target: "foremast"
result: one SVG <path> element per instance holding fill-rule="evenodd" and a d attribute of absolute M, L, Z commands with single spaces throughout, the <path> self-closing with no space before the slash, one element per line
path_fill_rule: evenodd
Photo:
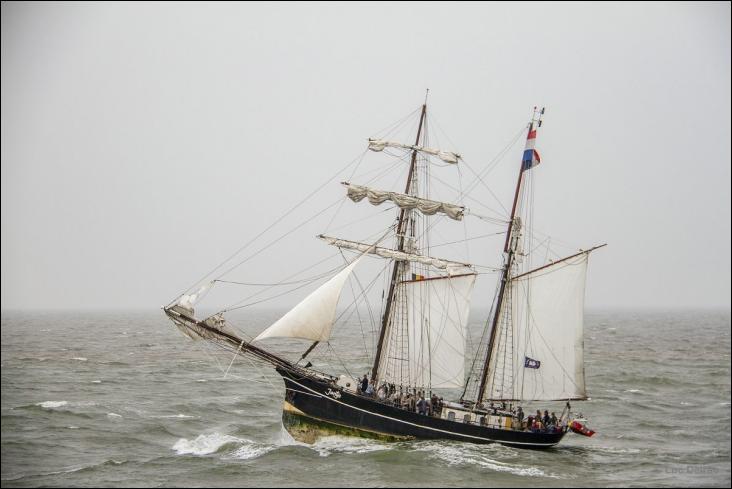
<path fill-rule="evenodd" d="M 393 306 L 400 271 L 406 262 L 394 260 L 388 294 L 379 335 L 371 376 L 372 383 L 378 378 L 379 370 L 385 337 L 391 316 L 391 310 Z M 422 135 L 426 113 L 426 100 L 422 106 L 420 119 L 414 145 L 412 150 L 410 166 L 405 190 L 404 194 L 410 194 L 413 188 L 416 171 L 417 155 L 419 150 L 418 146 Z M 405 234 L 407 231 L 407 225 L 412 212 L 405 208 L 401 208 L 396 229 L 397 243 L 397 251 L 404 252 Z"/>

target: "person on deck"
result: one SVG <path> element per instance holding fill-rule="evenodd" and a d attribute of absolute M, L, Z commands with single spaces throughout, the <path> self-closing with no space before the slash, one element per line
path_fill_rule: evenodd
<path fill-rule="evenodd" d="M 360 385 L 362 394 L 363 393 L 365 393 L 369 384 L 369 382 L 366 374 L 364 374 L 363 379 L 362 378 Z"/>
<path fill-rule="evenodd" d="M 393 388 L 390 396 L 389 399 L 391 403 L 395 406 L 400 406 L 400 394 L 394 389 Z"/>
<path fill-rule="evenodd" d="M 554 412 L 551 413 L 550 424 L 556 427 L 558 424 L 558 420 Z"/>
<path fill-rule="evenodd" d="M 548 410 L 544 410 L 544 415 L 542 419 L 542 422 L 545 428 L 547 428 L 550 424 L 551 418 L 550 418 Z"/>
<path fill-rule="evenodd" d="M 408 393 L 404 395 L 401 400 L 401 408 L 406 410 L 409 409 L 410 403 L 410 394 Z"/>
<path fill-rule="evenodd" d="M 520 405 L 517 409 L 516 414 L 517 422 L 519 429 L 522 429 L 523 423 L 524 414 L 521 406 Z"/>
<path fill-rule="evenodd" d="M 426 415 L 427 413 L 427 405 L 426 401 L 423 396 L 419 396 L 421 397 L 417 403 L 417 408 L 418 414 L 422 415 Z"/>
<path fill-rule="evenodd" d="M 542 421 L 542 416 L 540 410 L 537 410 L 536 413 L 534 420 L 534 430 L 539 430 L 543 428 L 542 424 L 541 419 Z"/>
<path fill-rule="evenodd" d="M 373 385 L 369 383 L 367 386 L 365 393 L 366 395 L 371 397 L 372 395 L 373 397 L 374 393 Z"/>

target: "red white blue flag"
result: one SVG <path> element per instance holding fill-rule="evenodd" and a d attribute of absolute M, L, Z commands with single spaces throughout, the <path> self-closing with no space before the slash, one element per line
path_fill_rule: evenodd
<path fill-rule="evenodd" d="M 527 170 L 532 168 L 540 163 L 540 157 L 538 153 L 535 149 L 536 129 L 534 129 L 532 124 L 529 129 L 526 142 L 525 149 L 523 154 L 522 163 L 522 170 Z"/>

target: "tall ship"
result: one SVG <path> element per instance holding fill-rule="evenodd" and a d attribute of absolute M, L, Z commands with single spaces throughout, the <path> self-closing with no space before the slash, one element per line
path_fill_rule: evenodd
<path fill-rule="evenodd" d="M 588 399 L 585 382 L 583 319 L 586 276 L 589 254 L 604 244 L 557 257 L 538 245 L 532 226 L 533 207 L 532 176 L 541 160 L 535 144 L 545 110 L 534 107 L 530 120 L 513 141 L 525 140 L 510 211 L 503 215 L 482 215 L 466 205 L 467 189 L 457 189 L 457 202 L 444 202 L 430 197 L 442 171 L 459 171 L 464 158 L 456 152 L 433 148 L 428 133 L 427 101 L 413 113 L 413 142 L 370 137 L 363 155 L 377 153 L 392 159 L 406 177 L 395 190 L 374 188 L 367 182 L 341 181 L 345 193 L 341 206 L 365 201 L 375 206 L 388 205 L 382 215 L 390 222 L 367 240 L 321 234 L 316 237 L 336 249 L 344 262 L 325 276 L 319 274 L 320 285 L 280 318 L 252 339 L 226 317 L 230 308 L 199 318 L 194 307 L 204 293 L 226 280 L 206 276 L 163 308 L 165 314 L 189 339 L 206 341 L 232 353 L 232 362 L 239 356 L 274 369 L 284 381 L 283 425 L 297 440 L 312 441 L 324 433 L 372 437 L 388 440 L 445 439 L 476 443 L 496 443 L 525 448 L 548 448 L 557 445 L 570 430 L 589 436 L 593 434 L 571 410 L 571 403 Z M 379 313 L 372 313 L 373 343 L 368 374 L 322 371 L 313 356 L 321 349 L 332 349 L 332 333 L 344 323 L 340 298 L 347 283 L 354 295 L 353 309 L 365 306 L 368 294 L 381 287 Z M 462 259 L 441 257 L 431 235 L 439 221 L 467 221 L 473 219 L 495 226 L 502 246 L 492 252 L 498 262 L 494 267 L 479 266 Z M 271 348 L 273 337 L 302 343 L 302 353 L 290 359 Z M 367 260 L 382 260 L 377 278 L 364 285 L 355 272 Z M 482 320 L 480 334 L 471 341 L 468 326 L 472 299 L 476 310 L 490 311 Z M 490 277 L 496 284 L 493 296 L 473 297 L 473 287 L 481 277 Z M 483 172 L 473 172 L 472 187 L 485 184 Z M 540 403 L 559 405 L 554 411 L 533 411 Z M 463 236 L 440 236 L 450 242 L 471 239 Z"/>

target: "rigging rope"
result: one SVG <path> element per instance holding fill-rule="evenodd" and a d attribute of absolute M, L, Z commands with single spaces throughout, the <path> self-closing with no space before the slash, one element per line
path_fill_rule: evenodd
<path fill-rule="evenodd" d="M 247 242 L 230 256 L 198 280 L 189 286 L 181 295 L 185 294 L 197 285 L 202 282 L 249 246 L 302 205 L 344 171 L 358 161 L 361 161 L 368 150 L 364 150 L 364 152 L 338 171 L 304 198 L 288 210 L 281 216 L 274 221 L 261 232 Z"/>

